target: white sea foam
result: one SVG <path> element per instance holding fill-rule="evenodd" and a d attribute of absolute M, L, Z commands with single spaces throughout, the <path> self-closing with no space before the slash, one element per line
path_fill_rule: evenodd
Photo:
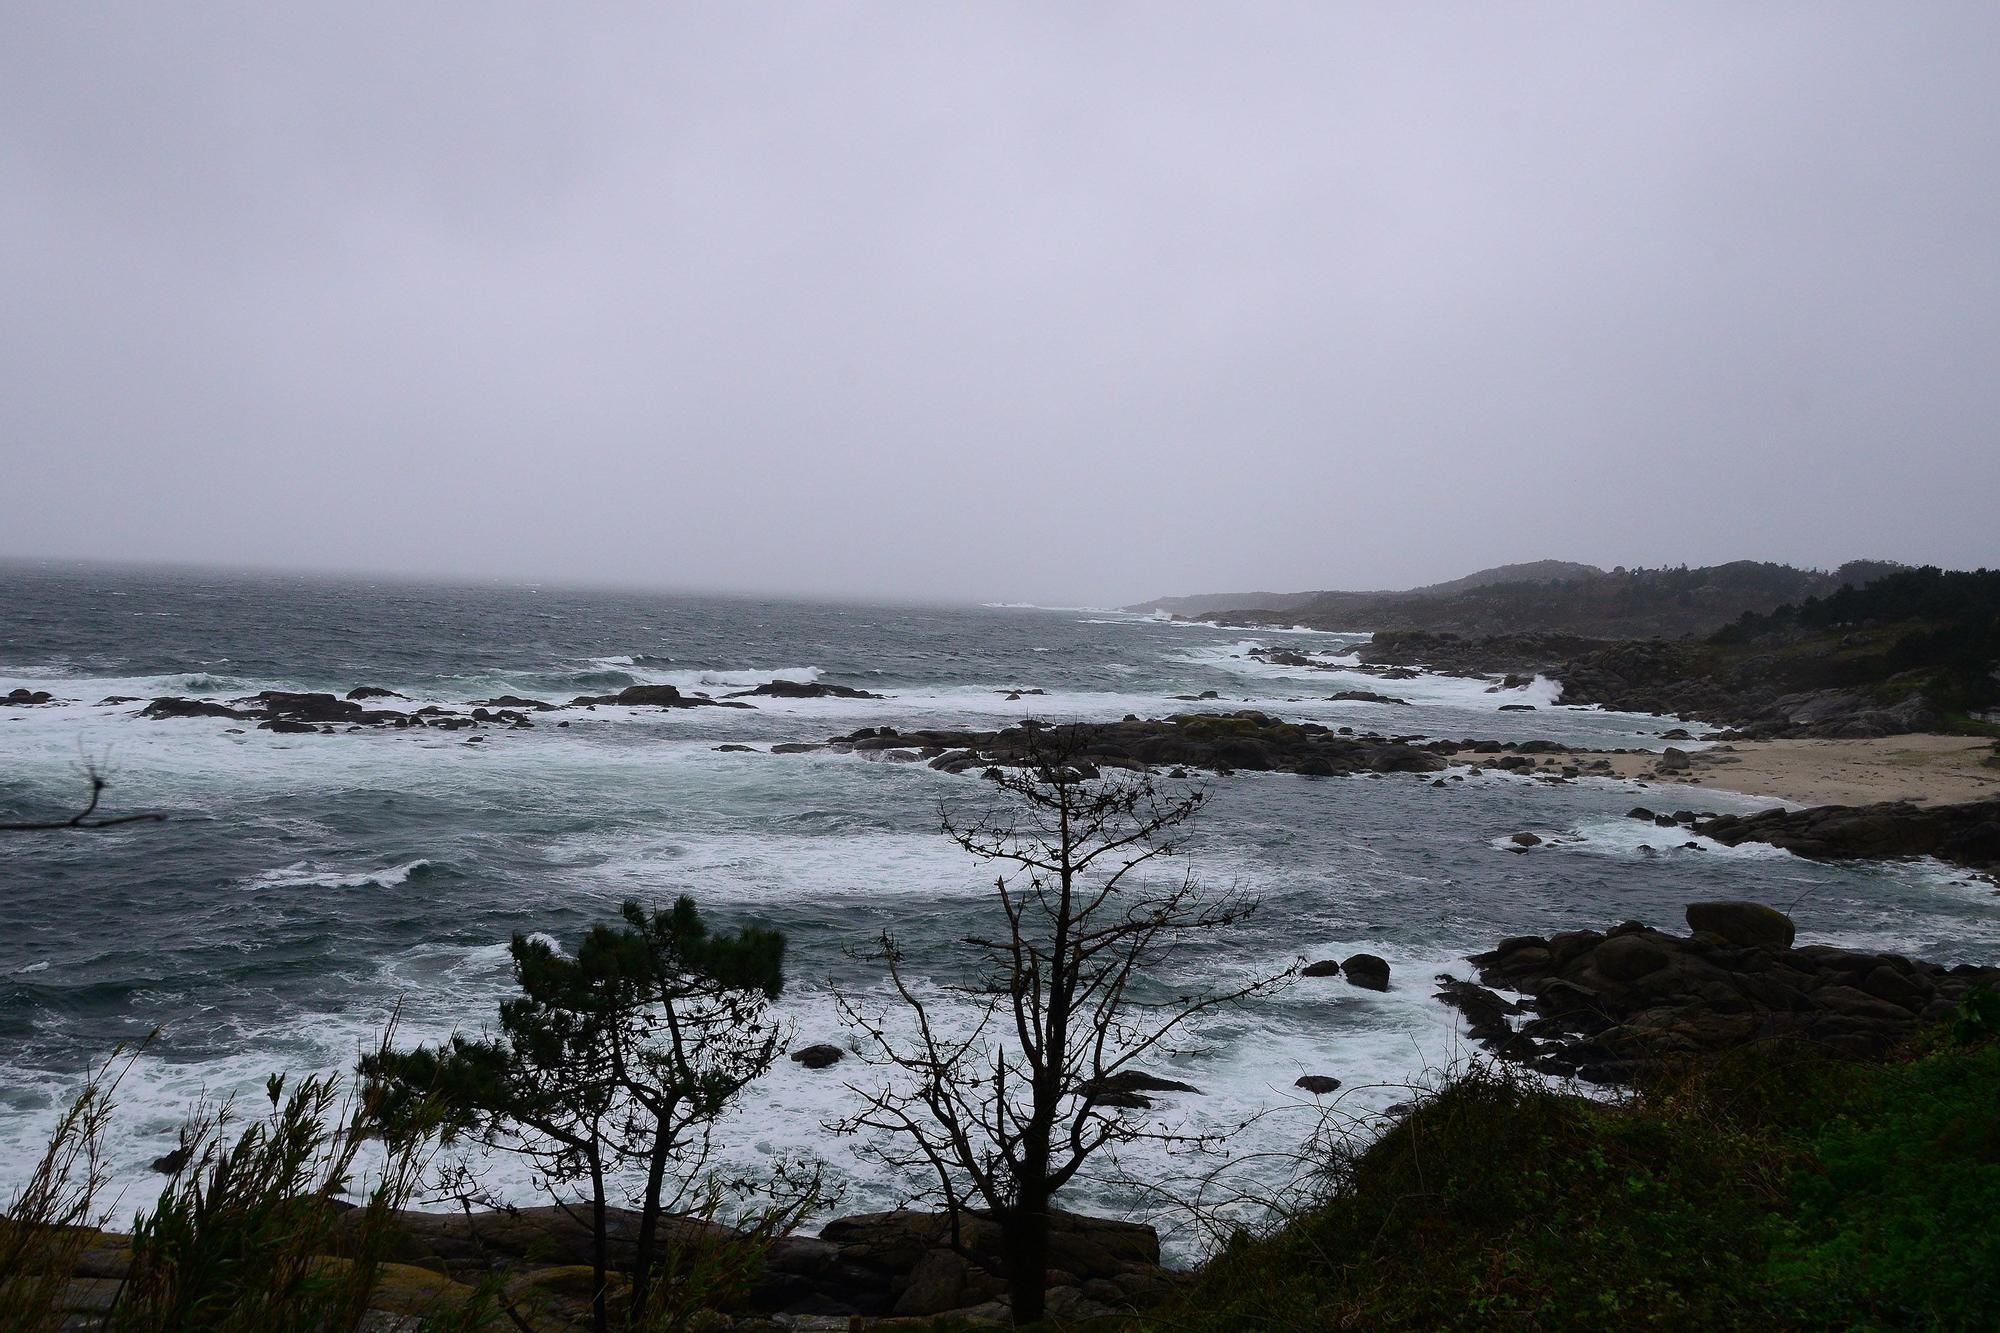
<path fill-rule="evenodd" d="M 265 871 L 246 881 L 244 887 L 252 890 L 307 888 L 337 889 L 390 888 L 403 884 L 414 874 L 431 866 L 431 861 L 419 858 L 380 869 L 358 872 L 325 869 L 319 862 L 300 861 L 288 866 Z"/>

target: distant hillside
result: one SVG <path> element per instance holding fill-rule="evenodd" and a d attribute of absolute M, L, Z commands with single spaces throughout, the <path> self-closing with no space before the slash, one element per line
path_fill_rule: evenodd
<path fill-rule="evenodd" d="M 1568 561 L 1546 560 L 1491 567 L 1450 581 L 1407 590 L 1224 593 L 1159 598 L 1123 608 L 1134 612 L 1164 611 L 1197 619 L 1217 613 L 1232 613 L 1251 607 L 1273 611 L 1289 611 L 1315 604 L 1337 604 L 1353 598 L 1362 601 L 1408 597 L 1445 596 L 1497 583 L 1540 583 L 1596 577 L 1606 572 L 1594 566 Z"/>
<path fill-rule="evenodd" d="M 1191 618 L 1199 618 L 1211 613 L 1249 606 L 1283 610 L 1303 605 L 1321 597 L 1343 595 L 1322 591 L 1289 593 L 1259 592 L 1205 594 L 1163 597 L 1126 606 L 1123 610 L 1141 613 L 1160 611 Z M 1386 596 L 1395 594 L 1380 593 L 1367 595 Z"/>
<path fill-rule="evenodd" d="M 1436 630 L 1462 634 L 1565 633 L 1607 638 L 1675 637 L 1710 634 L 1749 612 L 1768 614 L 1784 604 L 1831 596 L 1845 586 L 1860 587 L 1903 568 L 1891 562 L 1853 561 L 1833 571 L 1804 570 L 1781 564 L 1740 561 L 1710 567 L 1602 570 L 1573 562 L 1543 561 L 1486 570 L 1449 582 L 1401 592 L 1323 592 L 1225 608 L 1209 606 L 1187 614 L 1224 624 L 1292 623 L 1337 630 Z"/>

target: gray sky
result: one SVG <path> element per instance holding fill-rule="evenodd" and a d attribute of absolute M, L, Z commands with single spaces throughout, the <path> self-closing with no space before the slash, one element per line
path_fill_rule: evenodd
<path fill-rule="evenodd" d="M 2000 6 L 1984 4 L 972 5 L 100 5 L 3 0 L 0 25 L 0 554 L 191 560 L 800 591 L 1100 602 L 1210 589 L 1409 586 L 1504 561 L 1557 556 L 1611 565 L 1763 558 L 1826 566 L 1857 555 L 1961 565 L 2000 563 Z"/>

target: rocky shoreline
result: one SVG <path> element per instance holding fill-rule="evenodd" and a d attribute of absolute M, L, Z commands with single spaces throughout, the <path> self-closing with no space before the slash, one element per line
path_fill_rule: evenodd
<path fill-rule="evenodd" d="M 375 686 L 358 686 L 343 696 L 320 692 L 263 691 L 227 701 L 166 695 L 147 701 L 127 696 L 111 696 L 98 701 L 102 708 L 144 703 L 137 715 L 154 720 L 209 718 L 251 722 L 259 729 L 285 734 L 328 734 L 372 728 L 396 729 L 432 728 L 450 731 L 489 728 L 531 729 L 540 715 L 568 710 L 594 711 L 599 706 L 672 709 L 710 707 L 753 709 L 747 698 L 807 699 L 812 698 L 881 699 L 887 696 L 835 684 L 774 680 L 720 697 L 683 691 L 672 685 L 631 685 L 612 694 L 576 696 L 564 703 L 511 695 L 449 707 L 431 705 L 399 710 L 380 701 L 410 701 L 395 691 Z M 39 707 L 69 703 L 46 692 L 17 689 L 0 698 L 0 706 Z"/>
<path fill-rule="evenodd" d="M 1796 945 L 1792 919 L 1766 905 L 1714 901 L 1687 907 L 1688 936 L 1671 935 L 1638 922 L 1540 937 L 1515 937 L 1471 959 L 1482 985 L 1441 975 L 1437 998 L 1465 1015 L 1469 1036 L 1496 1056 L 1542 1073 L 1604 1084 L 1642 1082 L 1707 1056 L 1763 1042 L 1805 1043 L 1847 1058 L 1879 1058 L 1946 1016 L 1975 989 L 2000 987 L 2000 967 L 1944 966 L 1886 953 L 1852 951 L 1825 945 Z"/>
<path fill-rule="evenodd" d="M 1725 727 L 1735 738 L 1868 738 L 1934 730 L 1944 723 L 1941 715 L 1914 686 L 1899 689 L 1888 681 L 1881 692 L 1839 687 L 1790 691 L 1771 684 L 1772 674 L 1762 658 L 1728 655 L 1705 643 L 1683 640 L 1606 640 L 1559 634 L 1510 634 L 1471 639 L 1444 631 L 1383 631 L 1356 651 L 1363 663 L 1379 667 L 1424 669 L 1465 676 L 1544 675 L 1561 683 L 1559 703 L 1678 717 Z"/>

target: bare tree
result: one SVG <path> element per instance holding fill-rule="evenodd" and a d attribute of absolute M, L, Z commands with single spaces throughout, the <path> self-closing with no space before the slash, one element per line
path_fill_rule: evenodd
<path fill-rule="evenodd" d="M 79 811 L 64 818 L 49 820 L 0 822 L 0 832 L 20 832 L 100 829 L 138 822 L 162 822 L 168 817 L 157 812 L 107 817 L 93 817 L 109 781 L 94 762 L 86 763 L 86 773 L 90 788 L 89 802 Z"/>
<path fill-rule="evenodd" d="M 1193 1018 L 1288 982 L 1290 971 L 1219 990 L 1191 992 L 1166 985 L 1161 973 L 1176 954 L 1242 921 L 1256 905 L 1233 891 L 1209 895 L 1180 858 L 1184 828 L 1208 799 L 1200 786 L 1164 788 L 1145 772 L 1101 775 L 1084 754 L 1087 728 L 1039 728 L 1024 767 L 988 769 L 1000 798 L 985 815 L 968 821 L 946 810 L 942 831 L 975 857 L 1008 866 L 994 881 L 1003 932 L 966 938 L 973 979 L 932 996 L 910 978 L 898 940 L 885 931 L 880 950 L 908 1029 L 842 996 L 843 1015 L 865 1036 L 870 1061 L 891 1071 L 887 1084 L 862 1093 L 864 1108 L 835 1128 L 847 1132 L 876 1131 L 869 1149 L 886 1161 L 931 1175 L 955 1224 L 962 1204 L 985 1205 L 999 1231 L 1014 1318 L 1041 1318 L 1046 1299 L 1052 1200 L 1100 1151 L 1140 1139 L 1199 1142 L 1134 1112 L 1147 1104 L 1126 1091 L 1140 1059 L 1172 1053 Z M 938 1006 L 942 996 L 970 1003 L 972 1017 L 957 1021 Z"/>

